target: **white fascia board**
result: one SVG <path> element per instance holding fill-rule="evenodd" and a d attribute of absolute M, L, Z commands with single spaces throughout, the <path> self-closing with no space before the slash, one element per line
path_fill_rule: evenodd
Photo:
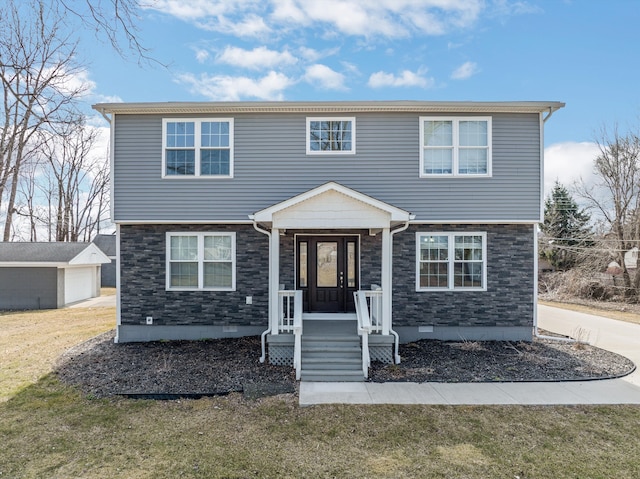
<path fill-rule="evenodd" d="M 130 225 L 207 225 L 250 225 L 254 222 L 250 220 L 199 220 L 195 221 L 191 220 L 181 220 L 178 219 L 174 220 L 122 220 L 114 221 L 115 226 Z"/>
<path fill-rule="evenodd" d="M 69 263 L 63 262 L 0 262 L 0 268 L 9 267 L 18 267 L 22 268 L 33 267 L 61 268 L 65 268 L 69 266 Z"/>
<path fill-rule="evenodd" d="M 429 220 L 411 221 L 410 224 L 415 225 L 440 225 L 438 224 L 448 225 L 487 224 L 495 225 L 508 224 L 517 224 L 532 225 L 539 224 L 539 220 L 512 220 L 508 219 L 502 220 L 480 220 L 476 219 L 472 220 L 461 220 L 458 219 L 454 220 Z"/>
<path fill-rule="evenodd" d="M 91 106 L 102 114 L 227 114 L 250 113 L 350 113 L 385 112 L 437 113 L 529 113 L 552 112 L 564 107 L 566 103 L 555 101 L 515 101 L 493 102 L 453 101 L 362 101 L 294 102 L 282 101 L 278 102 L 179 102 L 99 103 Z"/>

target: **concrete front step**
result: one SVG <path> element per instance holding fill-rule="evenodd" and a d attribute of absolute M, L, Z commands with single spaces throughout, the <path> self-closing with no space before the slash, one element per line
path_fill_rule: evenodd
<path fill-rule="evenodd" d="M 351 358 L 353 359 L 335 357 L 337 358 L 304 358 L 302 361 L 302 369 L 323 370 L 361 370 L 362 360 L 357 358 Z"/>
<path fill-rule="evenodd" d="M 320 334 L 316 335 L 305 335 L 302 339 L 302 348 L 301 381 L 324 381 L 328 382 L 363 381 L 364 377 L 362 370 L 362 354 L 360 339 L 357 335 L 343 335 Z"/>
<path fill-rule="evenodd" d="M 322 370 L 311 370 L 301 369 L 301 381 L 322 382 L 364 382 L 364 376 L 362 370 L 357 371 L 345 370 L 336 370 L 332 371 Z"/>

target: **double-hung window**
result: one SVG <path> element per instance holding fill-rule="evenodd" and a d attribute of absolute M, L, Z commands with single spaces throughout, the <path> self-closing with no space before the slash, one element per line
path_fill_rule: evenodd
<path fill-rule="evenodd" d="M 233 176 L 233 119 L 163 119 L 163 177 L 191 177 L 228 178 Z"/>
<path fill-rule="evenodd" d="M 188 233 L 167 233 L 166 270 L 166 290 L 235 290 L 235 264 L 236 260 L 235 247 L 235 233 Z"/>
<path fill-rule="evenodd" d="M 309 117 L 307 120 L 307 155 L 326 154 L 355 154 L 355 117 Z"/>
<path fill-rule="evenodd" d="M 416 291 L 443 290 L 486 290 L 486 233 L 455 233 L 439 232 L 437 233 L 417 233 L 416 238 L 417 263 L 416 278 Z"/>
<path fill-rule="evenodd" d="M 457 118 L 443 117 L 420 117 L 420 176 L 426 177 L 441 176 L 491 176 L 491 164 L 492 124 L 491 117 L 461 117 Z"/>

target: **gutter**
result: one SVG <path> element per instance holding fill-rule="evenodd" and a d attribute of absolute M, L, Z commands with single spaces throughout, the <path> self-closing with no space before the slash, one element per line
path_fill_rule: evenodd
<path fill-rule="evenodd" d="M 261 355 L 259 359 L 260 363 L 264 363 L 266 359 L 266 335 L 271 333 L 271 317 L 268 320 L 268 327 L 261 335 Z M 267 235 L 270 244 L 271 238 L 271 233 L 267 230 L 260 228 L 256 223 L 253 215 L 249 215 L 249 217 L 253 222 L 253 226 L 255 230 L 263 234 Z M 269 270 L 269 274 L 271 274 L 271 267 Z M 271 284 L 271 281 L 268 282 Z"/>

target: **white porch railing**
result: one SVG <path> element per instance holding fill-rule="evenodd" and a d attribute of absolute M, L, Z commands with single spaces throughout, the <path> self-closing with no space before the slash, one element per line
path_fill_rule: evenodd
<path fill-rule="evenodd" d="M 302 347 L 301 343 L 303 330 L 302 311 L 302 291 L 298 290 L 282 290 L 278 292 L 279 300 L 278 329 L 278 333 L 293 333 L 294 337 L 294 367 L 296 371 L 296 379 L 300 380 L 301 370 L 301 353 Z"/>
<path fill-rule="evenodd" d="M 358 326 L 358 333 L 362 339 L 362 370 L 365 378 L 368 378 L 368 372 L 370 365 L 370 355 L 368 343 L 368 337 L 372 330 L 372 325 L 370 313 L 367 301 L 366 292 L 362 291 L 354 291 L 354 296 Z"/>
<path fill-rule="evenodd" d="M 383 322 L 383 307 L 382 309 L 383 299 L 382 290 L 378 289 L 377 290 L 367 291 L 360 291 L 366 298 L 366 303 L 369 309 L 368 309 L 371 322 L 371 332 L 376 333 L 381 333 L 383 329 L 382 320 Z"/>

